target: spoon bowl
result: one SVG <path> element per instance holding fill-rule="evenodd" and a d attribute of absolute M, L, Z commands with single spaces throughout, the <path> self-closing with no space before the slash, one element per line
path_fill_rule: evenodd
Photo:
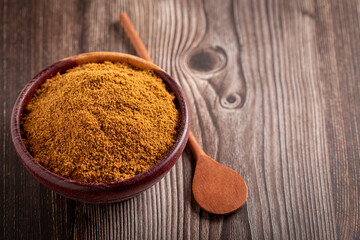
<path fill-rule="evenodd" d="M 194 198 L 198 205 L 209 213 L 218 214 L 227 214 L 235 211 L 243 206 L 247 200 L 248 194 L 247 186 L 243 178 L 236 172 L 232 169 L 221 164 L 206 155 L 201 155 L 197 161 L 196 168 L 194 176 L 192 189 Z"/>
<path fill-rule="evenodd" d="M 235 211 L 243 206 L 246 202 L 248 195 L 248 188 L 243 178 L 236 172 L 232 169 L 224 165 L 219 163 L 204 153 L 194 136 L 190 131 L 188 143 L 195 157 L 196 165 L 192 188 L 194 198 L 200 207 L 210 213 L 217 214 L 228 214 Z"/>

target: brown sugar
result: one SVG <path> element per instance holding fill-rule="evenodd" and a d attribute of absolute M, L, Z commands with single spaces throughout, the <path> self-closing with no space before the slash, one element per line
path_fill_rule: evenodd
<path fill-rule="evenodd" d="M 44 83 L 37 91 L 25 110 L 22 120 L 22 136 L 27 148 L 36 161 L 54 173 L 73 180 L 84 182 L 95 183 L 119 181 L 132 177 L 149 169 L 165 156 L 175 142 L 177 136 L 180 119 L 180 114 L 175 103 L 175 96 L 167 90 L 163 80 L 150 70 L 139 70 L 126 63 L 119 63 L 105 62 L 84 64 L 69 70 L 63 74 L 58 74 Z"/>

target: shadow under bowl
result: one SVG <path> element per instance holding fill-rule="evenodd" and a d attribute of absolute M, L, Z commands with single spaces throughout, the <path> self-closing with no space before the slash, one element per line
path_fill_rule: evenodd
<path fill-rule="evenodd" d="M 66 197 L 88 203 L 110 203 L 123 201 L 132 197 L 147 189 L 160 180 L 173 166 L 182 153 L 186 145 L 190 128 L 189 112 L 185 96 L 179 85 L 166 73 L 161 69 L 155 65 L 138 57 L 132 55 L 114 52 L 91 52 L 63 59 L 46 68 L 36 75 L 24 88 L 21 92 L 16 101 L 12 112 L 11 121 L 11 132 L 13 144 L 20 159 L 29 172 L 40 182 L 52 190 Z M 64 73 L 69 69 L 82 64 L 93 62 L 99 63 L 105 61 L 122 62 L 126 62 L 140 69 L 151 69 L 164 81 L 167 86 L 175 95 L 177 103 L 181 116 L 181 122 L 177 139 L 173 146 L 166 155 L 155 165 L 148 170 L 142 173 L 128 179 L 116 182 L 102 183 L 90 183 L 80 182 L 65 178 L 54 173 L 45 168 L 36 161 L 31 155 L 24 144 L 21 135 L 21 120 L 25 107 L 30 101 L 36 91 L 46 80 L 51 78 L 59 72 Z"/>

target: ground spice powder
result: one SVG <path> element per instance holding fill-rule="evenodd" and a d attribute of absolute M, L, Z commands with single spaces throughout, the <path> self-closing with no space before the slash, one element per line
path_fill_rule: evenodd
<path fill-rule="evenodd" d="M 120 181 L 134 176 L 147 170 L 158 162 L 169 150 L 173 145 L 177 136 L 180 119 L 180 114 L 174 102 L 175 96 L 168 91 L 162 80 L 153 71 L 137 69 L 127 63 L 119 63 L 106 62 L 102 63 L 91 63 L 82 65 L 69 70 L 63 74 L 58 74 L 44 83 L 26 107 L 22 121 L 22 131 L 24 142 L 35 160 L 54 173 L 77 181 L 94 183 Z"/>

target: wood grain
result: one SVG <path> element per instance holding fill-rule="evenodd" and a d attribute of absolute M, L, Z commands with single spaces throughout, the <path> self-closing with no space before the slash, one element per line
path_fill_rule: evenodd
<path fill-rule="evenodd" d="M 28 2 L 2 0 L 0 4 L 0 101 L 0 182 L 0 239 L 242 239 L 360 239 L 360 104 L 360 2 L 355 0 L 341 1 L 312 0 L 300 1 L 268 0 L 209 1 L 143 1 L 45 1 L 33 0 Z M 17 95 L 28 80 L 43 68 L 62 58 L 88 51 L 117 51 L 136 54 L 118 21 L 118 14 L 123 11 L 127 12 L 148 49 L 155 63 L 172 75 L 182 86 L 192 107 L 192 130 L 208 155 L 237 171 L 247 182 L 249 190 L 248 202 L 242 209 L 230 215 L 218 216 L 206 213 L 197 206 L 191 194 L 191 186 L 194 164 L 188 148 L 169 174 L 160 182 L 139 196 L 119 204 L 103 205 L 89 205 L 69 200 L 50 191 L 38 183 L 23 167 L 17 157 L 10 138 L 10 114 Z"/>

